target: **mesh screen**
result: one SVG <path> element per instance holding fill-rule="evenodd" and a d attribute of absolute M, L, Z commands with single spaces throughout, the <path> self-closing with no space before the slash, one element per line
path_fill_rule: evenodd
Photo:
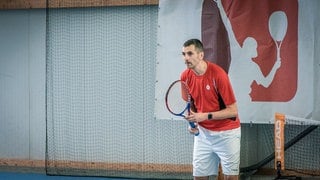
<path fill-rule="evenodd" d="M 320 125 L 320 121 L 296 117 L 295 116 L 285 115 L 285 142 L 287 145 L 287 149 L 285 152 L 285 169 L 295 171 L 299 173 L 320 176 L 320 138 L 319 140 L 320 128 L 317 127 Z"/>
<path fill-rule="evenodd" d="M 285 171 L 290 174 L 309 177 L 312 176 L 320 177 L 320 141 L 319 137 L 320 133 L 320 128 L 318 128 L 320 121 L 313 120 L 286 115 L 286 122 L 284 128 L 284 144 L 285 148 L 284 161 Z M 256 172 L 259 174 L 269 174 L 272 169 L 272 174 L 276 174 L 274 158 L 275 153 L 274 136 L 274 124 L 242 124 L 241 158 L 241 171 L 244 176 L 250 176 Z"/>
<path fill-rule="evenodd" d="M 47 133 L 46 170 L 48 174 L 59 175 L 109 176 L 155 178 L 180 178 L 191 177 L 191 165 L 192 137 L 186 131 L 186 122 L 170 122 L 170 126 L 163 127 L 169 122 L 157 121 L 153 118 L 154 100 L 154 86 L 156 51 L 157 6 L 127 6 L 125 7 L 71 8 L 61 9 L 47 9 Z"/>

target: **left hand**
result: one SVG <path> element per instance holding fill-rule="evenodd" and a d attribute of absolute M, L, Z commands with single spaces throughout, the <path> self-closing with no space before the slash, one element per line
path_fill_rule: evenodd
<path fill-rule="evenodd" d="M 207 113 L 198 113 L 191 111 L 190 110 L 190 115 L 187 115 L 185 118 L 187 121 L 192 122 L 198 123 L 203 121 L 207 119 Z"/>

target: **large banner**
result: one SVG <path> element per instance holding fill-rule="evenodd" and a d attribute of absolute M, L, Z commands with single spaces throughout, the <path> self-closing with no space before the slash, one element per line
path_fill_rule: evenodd
<path fill-rule="evenodd" d="M 183 42 L 191 38 L 197 38 L 203 41 L 205 48 L 205 58 L 223 67 L 229 75 L 237 100 L 240 118 L 242 123 L 272 123 L 275 111 L 300 117 L 313 117 L 314 105 L 320 103 L 314 101 L 319 98 L 314 98 L 314 91 L 318 89 L 315 84 L 319 68 L 320 57 L 317 51 L 319 43 L 318 37 L 320 28 L 319 21 L 320 14 L 316 7 L 320 7 L 320 1 L 274 0 L 252 0 L 242 1 L 220 0 L 159 0 L 157 67 L 155 96 L 155 115 L 157 119 L 171 119 L 175 118 L 166 111 L 164 100 L 165 93 L 170 83 L 180 77 L 180 73 L 186 68 L 181 53 Z"/>

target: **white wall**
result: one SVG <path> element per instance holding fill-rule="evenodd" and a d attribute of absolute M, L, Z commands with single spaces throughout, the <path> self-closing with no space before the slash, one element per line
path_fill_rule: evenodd
<path fill-rule="evenodd" d="M 45 30 L 46 24 L 45 17 L 45 9 L 39 10 L 20 10 L 0 11 L 0 150 L 0 158 L 39 159 L 44 159 L 45 145 L 45 46 Z"/>

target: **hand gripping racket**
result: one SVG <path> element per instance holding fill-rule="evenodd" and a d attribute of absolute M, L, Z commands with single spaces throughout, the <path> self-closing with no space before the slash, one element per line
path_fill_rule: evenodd
<path fill-rule="evenodd" d="M 191 102 L 191 96 L 189 92 L 189 88 L 185 82 L 180 80 L 175 80 L 169 87 L 166 93 L 165 100 L 166 106 L 169 112 L 174 115 L 176 116 L 185 117 L 185 113 L 186 113 L 190 114 Z M 196 127 L 195 123 L 191 122 L 189 122 L 190 126 L 194 129 Z M 199 132 L 195 134 L 196 136 L 200 133 Z"/>

